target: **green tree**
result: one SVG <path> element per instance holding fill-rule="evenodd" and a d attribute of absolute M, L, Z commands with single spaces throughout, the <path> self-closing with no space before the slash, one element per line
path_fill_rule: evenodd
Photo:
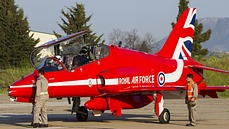
<path fill-rule="evenodd" d="M 84 5 L 76 3 L 76 7 L 67 8 L 68 11 L 65 12 L 63 9 L 61 12 L 64 17 L 65 18 L 61 17 L 61 22 L 62 20 L 63 24 L 58 23 L 59 26 L 67 35 L 78 32 L 85 30 L 89 30 L 87 31 L 89 32 L 86 37 L 86 42 L 90 44 L 96 44 L 101 41 L 103 34 L 99 36 L 96 36 L 96 33 L 92 32 L 92 30 L 90 28 L 92 24 L 87 25 L 90 20 L 92 16 L 93 15 L 86 17 Z M 54 34 L 58 37 L 62 36 L 61 35 L 57 33 L 54 30 Z M 103 40 L 102 42 L 104 42 Z"/>
<path fill-rule="evenodd" d="M 211 29 L 209 29 L 204 32 L 203 31 L 203 26 L 204 28 L 203 24 L 198 22 L 198 20 L 196 20 L 195 24 L 195 28 L 194 39 L 192 49 L 192 57 L 196 59 L 201 59 L 202 57 L 207 55 L 208 53 L 208 49 L 203 49 L 201 45 L 201 44 L 210 39 L 211 33 L 212 32 Z M 188 7 L 189 0 L 180 0 L 179 5 L 179 9 L 177 19 L 178 20 L 180 16 Z M 175 23 L 174 22 L 171 23 L 172 27 L 173 29 L 175 25 Z"/>
<path fill-rule="evenodd" d="M 34 35 L 29 36 L 29 25 L 26 17 L 24 17 L 24 10 L 15 5 L 15 1 L 13 0 L 1 0 L 0 3 L 0 69 L 3 69 L 8 68 L 13 66 L 16 67 L 24 66 L 27 63 L 29 63 L 29 56 L 35 44 L 39 42 L 39 40 L 35 40 L 31 37 Z"/>

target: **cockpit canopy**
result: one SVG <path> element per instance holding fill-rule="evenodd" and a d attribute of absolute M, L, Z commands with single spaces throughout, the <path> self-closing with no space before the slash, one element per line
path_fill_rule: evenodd
<path fill-rule="evenodd" d="M 31 54 L 30 59 L 31 63 L 34 67 L 39 69 L 42 68 L 47 72 L 64 70 L 65 68 L 68 69 L 74 69 L 78 67 L 91 62 L 105 57 L 109 55 L 109 47 L 103 44 L 91 45 L 87 45 L 87 43 L 85 43 L 85 37 L 84 37 L 87 32 L 88 31 L 84 31 L 82 32 L 76 33 L 74 34 L 59 38 L 41 45 L 34 50 Z"/>

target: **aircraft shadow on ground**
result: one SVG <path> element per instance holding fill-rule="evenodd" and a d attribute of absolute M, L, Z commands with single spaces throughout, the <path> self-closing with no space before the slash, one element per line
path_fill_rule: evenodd
<path fill-rule="evenodd" d="M 155 115 L 151 114 L 148 115 L 144 114 L 123 114 L 123 116 L 119 117 L 115 117 L 109 113 L 105 113 L 101 115 L 103 116 L 97 117 L 95 117 L 91 115 L 91 112 L 89 112 L 89 116 L 87 122 L 95 122 L 110 123 L 113 121 L 118 121 L 133 122 L 146 123 L 150 123 L 159 124 L 158 119 Z M 7 125 L 11 125 L 27 127 L 29 126 L 33 118 L 32 119 L 32 115 L 28 114 L 4 114 L 0 115 L 0 125 L 2 124 Z M 54 121 L 73 122 L 80 122 L 76 120 L 76 114 L 70 115 L 72 114 L 48 114 L 49 123 L 50 122 Z M 174 120 L 171 120 L 171 122 L 180 121 L 188 121 L 185 119 L 176 120 L 178 119 Z"/>
<path fill-rule="evenodd" d="M 87 122 L 105 122 L 110 123 L 110 121 L 124 121 L 146 123 L 152 123 L 152 119 L 155 117 L 150 114 L 148 115 L 142 114 L 123 114 L 123 116 L 119 117 L 115 117 L 112 115 L 108 113 L 104 113 L 102 116 L 98 117 L 93 117 L 89 111 L 89 114 Z M 32 119 L 32 115 L 28 114 L 3 114 L 1 115 L 0 116 L 0 126 L 1 124 L 8 125 L 25 126 L 26 123 L 28 126 L 28 122 L 30 124 L 33 118 Z M 78 122 L 76 119 L 76 114 L 70 115 L 72 114 L 48 114 L 49 123 L 50 122 L 54 121 L 73 122 Z M 23 124 L 24 122 L 25 124 Z"/>

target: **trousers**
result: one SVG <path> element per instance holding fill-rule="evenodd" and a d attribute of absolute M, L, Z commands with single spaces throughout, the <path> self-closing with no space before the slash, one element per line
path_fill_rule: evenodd
<path fill-rule="evenodd" d="M 33 123 L 39 123 L 39 114 L 41 114 L 41 124 L 48 124 L 47 109 L 47 104 L 49 97 L 49 95 L 41 95 L 35 99 L 34 114 L 33 119 Z"/>
<path fill-rule="evenodd" d="M 188 115 L 190 124 L 195 125 L 196 125 L 196 118 L 197 114 L 196 109 L 197 105 L 197 101 L 193 102 L 192 101 L 188 101 L 187 105 L 188 109 Z M 196 104 L 193 104 L 194 103 Z"/>

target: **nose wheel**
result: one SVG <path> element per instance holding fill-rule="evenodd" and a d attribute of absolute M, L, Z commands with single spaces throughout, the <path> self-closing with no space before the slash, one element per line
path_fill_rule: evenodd
<path fill-rule="evenodd" d="M 162 124 L 168 124 L 170 120 L 170 114 L 169 110 L 165 108 L 161 114 L 160 114 L 158 118 L 159 118 L 159 122 Z"/>
<path fill-rule="evenodd" d="M 84 106 L 80 106 L 78 111 L 77 112 L 76 116 L 78 121 L 86 121 L 88 117 L 88 111 Z"/>

